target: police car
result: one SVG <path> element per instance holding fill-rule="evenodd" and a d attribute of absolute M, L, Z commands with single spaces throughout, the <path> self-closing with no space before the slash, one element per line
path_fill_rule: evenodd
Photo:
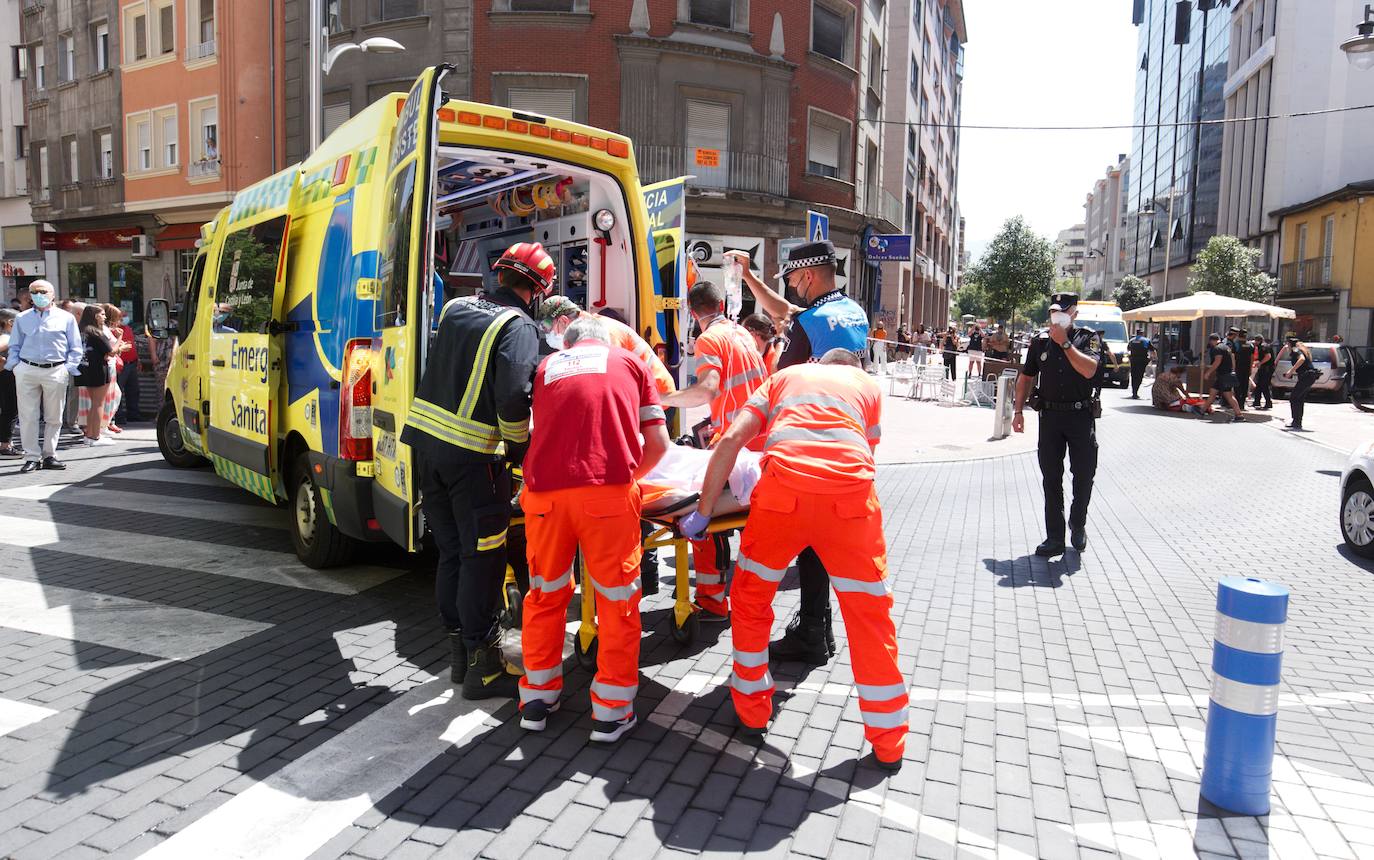
<path fill-rule="evenodd" d="M 1341 489 L 1340 526 L 1346 546 L 1353 552 L 1365 558 L 1374 558 L 1374 453 L 1374 441 L 1355 448 L 1342 472 Z"/>

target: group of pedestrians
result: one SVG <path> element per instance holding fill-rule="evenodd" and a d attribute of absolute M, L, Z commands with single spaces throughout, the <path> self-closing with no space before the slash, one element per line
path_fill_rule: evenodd
<path fill-rule="evenodd" d="M 976 378 L 981 376 L 985 359 L 1009 361 L 1011 357 L 1011 340 L 1002 324 L 985 328 L 977 323 L 970 325 L 961 339 L 955 326 L 950 325 L 944 331 L 928 330 L 924 324 L 919 324 L 913 334 L 904 323 L 898 327 L 895 341 L 888 340 L 886 324 L 880 317 L 874 325 L 870 351 L 873 368 L 880 374 L 885 371 L 889 355 L 895 355 L 899 361 L 910 355 L 917 366 L 924 366 L 933 354 L 938 354 L 945 370 L 946 379 L 957 381 L 957 358 L 962 351 L 968 358 L 968 376 Z"/>
<path fill-rule="evenodd" d="M 111 437 L 122 432 L 120 422 L 138 419 L 138 361 L 133 332 L 118 308 L 109 304 L 56 301 L 54 285 L 44 279 L 29 284 L 23 310 L 0 309 L 0 356 L 5 370 L 0 375 L 0 457 L 25 459 L 20 472 L 66 468 L 56 457 L 59 441 L 94 446 L 114 444 Z M 13 445 L 13 425 L 18 419 L 22 448 Z"/>

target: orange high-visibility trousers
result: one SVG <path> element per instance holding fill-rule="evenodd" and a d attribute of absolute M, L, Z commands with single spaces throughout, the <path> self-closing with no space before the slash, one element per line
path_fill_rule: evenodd
<path fill-rule="evenodd" d="M 633 484 L 583 487 L 536 493 L 527 486 L 521 495 L 531 584 L 523 606 L 522 643 L 525 671 L 519 685 L 521 707 L 533 700 L 557 703 L 562 689 L 563 647 L 566 635 L 566 615 L 572 592 L 572 569 L 577 548 L 581 548 L 588 575 L 583 587 L 595 589 L 599 639 L 596 675 L 590 691 L 595 721 L 616 721 L 633 714 L 633 700 L 637 690 L 641 628 L 639 567 L 641 555 L 638 487 Z"/>
<path fill-rule="evenodd" d="M 690 541 L 693 567 L 695 575 L 695 586 L 696 602 L 703 608 L 718 615 L 729 615 L 730 609 L 725 592 L 725 573 L 721 568 L 719 554 L 715 536 L 708 536 L 704 541 Z"/>
<path fill-rule="evenodd" d="M 765 727 L 771 717 L 774 686 L 769 669 L 769 637 L 774 618 L 772 600 L 790 562 L 806 547 L 814 548 L 830 575 L 845 625 L 865 734 L 880 761 L 896 761 L 903 756 L 908 725 L 908 691 L 898 665 L 895 629 L 891 616 L 893 601 L 886 577 L 886 551 L 878 499 L 871 483 L 855 491 L 838 494 L 799 491 L 780 482 L 766 470 L 752 497 L 731 592 L 733 652 L 732 697 L 739 720 L 747 726 Z"/>

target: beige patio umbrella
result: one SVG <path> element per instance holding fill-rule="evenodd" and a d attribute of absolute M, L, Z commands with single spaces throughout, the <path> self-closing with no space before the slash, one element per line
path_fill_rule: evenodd
<path fill-rule="evenodd" d="M 1200 291 L 1189 295 L 1123 312 L 1122 317 L 1125 322 L 1188 322 L 1212 317 L 1241 318 L 1265 316 L 1274 319 L 1294 319 L 1297 313 L 1291 309 L 1217 294 L 1210 291 Z M 1199 356 L 1199 388 L 1201 388 L 1205 351 Z"/>

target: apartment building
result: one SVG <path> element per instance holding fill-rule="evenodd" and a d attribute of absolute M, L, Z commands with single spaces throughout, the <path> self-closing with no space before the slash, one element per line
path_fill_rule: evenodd
<path fill-rule="evenodd" d="M 962 263 L 962 230 L 958 202 L 959 126 L 962 100 L 963 46 L 968 39 L 960 0 L 890 0 L 888 14 L 888 62 L 885 176 L 901 206 L 901 230 L 912 237 L 912 261 L 883 263 L 881 313 L 898 324 L 944 325 L 948 319 L 950 298 L 957 285 Z"/>
<path fill-rule="evenodd" d="M 1082 288 L 1085 266 L 1086 245 L 1085 240 L 1085 224 L 1078 224 L 1058 232 L 1056 240 L 1056 255 L 1055 266 L 1056 278 L 1077 280 L 1079 288 Z"/>
<path fill-rule="evenodd" d="M 1370 155 L 1370 141 L 1374 139 L 1374 112 L 1354 111 L 1284 119 L 1241 121 L 1226 125 L 1221 178 L 1221 229 L 1263 250 L 1262 265 L 1279 278 L 1278 302 L 1299 312 L 1293 325 L 1303 337 L 1323 342 L 1339 332 L 1351 343 L 1374 344 L 1374 159 Z M 1294 0 L 1237 0 L 1230 9 L 1230 73 L 1224 88 L 1226 117 L 1233 119 L 1366 105 L 1374 91 L 1374 72 L 1362 71 L 1349 64 L 1337 45 L 1353 33 L 1353 22 L 1361 20 L 1364 2 L 1335 0 L 1331 14 L 1314 15 Z"/>
<path fill-rule="evenodd" d="M 1107 167 L 1103 178 L 1098 180 L 1086 198 L 1084 207 L 1085 217 L 1084 227 L 1085 253 L 1082 263 L 1083 288 L 1086 297 L 1110 300 L 1127 271 L 1126 264 L 1126 228 L 1128 223 L 1124 187 L 1129 183 L 1130 161 L 1126 154 L 1118 154 L 1116 163 Z"/>
<path fill-rule="evenodd" d="M 145 297 L 177 295 L 186 286 L 201 225 L 233 199 L 234 193 L 285 166 L 285 156 L 277 142 L 285 113 L 277 71 L 281 67 L 279 3 L 234 3 L 223 0 L 120 0 L 118 24 L 122 104 L 119 127 L 108 134 L 119 139 L 122 158 L 115 158 L 113 140 L 101 133 L 97 166 L 102 176 L 115 171 L 123 172 L 125 212 L 134 217 L 153 244 L 142 248 L 126 279 L 136 279 L 145 285 Z"/>
<path fill-rule="evenodd" d="M 28 74 L 28 52 L 20 37 L 21 28 L 22 0 L 0 0 L 0 45 L 3 49 L 0 72 L 0 306 L 5 307 L 30 281 L 47 275 L 47 262 L 39 245 L 38 227 L 34 224 L 28 196 L 28 131 L 24 108 L 24 80 Z"/>

